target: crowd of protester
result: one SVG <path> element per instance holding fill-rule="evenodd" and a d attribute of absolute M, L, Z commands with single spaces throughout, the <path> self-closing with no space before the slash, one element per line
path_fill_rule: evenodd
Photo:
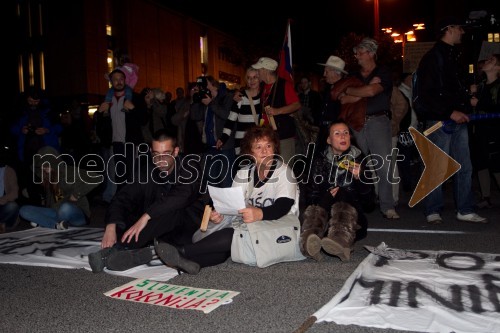
<path fill-rule="evenodd" d="M 376 209 L 388 220 L 398 219 L 399 191 L 411 192 L 416 185 L 411 170 L 422 165 L 407 129 L 411 126 L 424 130 L 439 121 L 453 120 L 446 131 L 440 130 L 428 138 L 461 163 L 462 168 L 454 179 L 458 220 L 475 223 L 487 223 L 486 219 L 476 214 L 477 208 L 492 207 L 490 173 L 498 184 L 499 131 L 495 131 L 498 121 L 470 124 L 468 113 L 499 113 L 500 55 L 492 55 L 483 65 L 484 81 L 471 87 L 473 96 L 459 95 L 458 68 L 451 55 L 464 32 L 457 20 L 441 21 L 439 41 L 420 63 L 422 86 L 419 97 L 428 102 L 426 111 L 418 115 L 413 108 L 411 73 L 396 72 L 377 63 L 378 41 L 366 37 L 353 49 L 359 68 L 348 74 L 345 61 L 334 54 L 320 64 L 324 77 L 321 91 L 313 90 L 309 77 L 303 76 L 296 87 L 278 75 L 278 61 L 264 56 L 246 70 L 244 88 L 232 91 L 212 76 L 201 76 L 188 87 L 178 87 L 172 100 L 172 93 L 157 87 L 134 92 L 138 67 L 130 63 L 115 68 L 107 77 L 112 87 L 91 119 L 85 106 L 75 99 L 62 110 L 55 110 L 41 90 L 30 88 L 23 94 L 17 118 L 8 125 L 8 136 L 0 157 L 0 233 L 14 230 L 21 217 L 33 226 L 64 230 L 74 226 L 84 226 L 92 219 L 89 201 L 98 199 L 108 205 L 102 250 L 90 255 L 89 260 L 94 273 L 105 269 L 124 270 L 150 261 L 154 256 L 149 247 L 153 245 L 157 254 L 167 265 L 194 275 L 202 268 L 223 262 L 230 256 L 233 231 L 222 215 L 212 210 L 210 220 L 215 232 L 199 237 L 196 232 L 203 215 L 203 207 L 211 201 L 205 185 L 224 188 L 238 186 L 235 181 L 249 163 L 256 166 L 251 187 L 269 191 L 268 196 L 247 198 L 247 207 L 240 212 L 244 223 L 281 219 L 289 213 L 301 219 L 302 235 L 296 244 L 306 257 L 320 261 L 322 252 L 349 261 L 354 242 L 365 237 L 369 221 L 365 214 Z M 442 196 L 439 188 L 426 198 L 424 215 L 428 224 L 442 223 Z M 306 152 L 310 143 L 314 144 L 313 176 L 302 182 L 302 170 L 295 167 L 295 154 Z M 475 206 L 472 192 L 473 166 L 481 186 L 481 202 Z M 268 183 L 279 173 L 292 174 L 289 185 Z M 373 169 L 364 157 L 382 156 L 380 167 Z M 188 185 L 177 177 L 188 178 L 194 174 L 200 175 Z M 396 147 L 404 159 L 390 159 Z M 432 60 L 435 53 L 445 53 L 441 61 Z M 473 164 L 469 154 L 469 143 L 475 156 Z M 264 158 L 274 162 L 271 167 L 263 162 Z M 68 166 L 60 173 L 60 162 Z M 181 159 L 191 156 L 190 164 Z"/>

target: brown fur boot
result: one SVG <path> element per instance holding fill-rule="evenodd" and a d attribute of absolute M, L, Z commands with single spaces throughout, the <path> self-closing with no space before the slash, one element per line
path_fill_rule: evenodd
<path fill-rule="evenodd" d="M 332 205 L 331 216 L 329 223 L 328 235 L 322 239 L 321 242 L 322 248 L 328 253 L 332 255 L 337 256 L 343 261 L 349 260 L 356 234 L 356 230 L 360 228 L 357 223 L 358 215 L 356 209 L 352 206 L 344 202 L 338 202 Z"/>
<path fill-rule="evenodd" d="M 305 209 L 302 227 L 302 231 L 299 244 L 301 252 L 306 256 L 318 261 L 322 260 L 321 249 L 321 237 L 323 236 L 327 221 L 327 213 L 322 207 L 315 205 L 310 205 Z"/>

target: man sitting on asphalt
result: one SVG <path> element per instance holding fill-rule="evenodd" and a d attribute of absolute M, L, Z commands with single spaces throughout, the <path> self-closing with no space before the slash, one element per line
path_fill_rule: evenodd
<path fill-rule="evenodd" d="M 183 244 L 183 237 L 190 242 L 192 234 L 198 229 L 202 213 L 202 205 L 198 212 L 196 203 L 199 196 L 199 185 L 196 168 L 192 167 L 194 161 L 181 160 L 175 138 L 163 130 L 158 130 L 153 136 L 151 147 L 151 154 L 153 165 L 141 165 L 133 182 L 124 186 L 115 196 L 107 210 L 105 220 L 106 226 L 101 245 L 101 250 L 89 255 L 89 263 L 94 273 L 102 272 L 105 266 L 108 270 L 123 271 L 139 265 L 148 263 L 153 259 L 152 251 L 149 247 L 156 238 L 178 244 Z M 182 263 L 166 263 L 182 268 Z M 190 267 L 191 271 L 197 267 Z"/>

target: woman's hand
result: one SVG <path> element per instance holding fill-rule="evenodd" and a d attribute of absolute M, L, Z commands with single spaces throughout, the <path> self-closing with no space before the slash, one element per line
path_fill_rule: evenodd
<path fill-rule="evenodd" d="M 146 213 L 145 212 L 133 226 L 128 229 L 122 237 L 121 242 L 124 243 L 129 243 L 133 238 L 137 242 L 138 242 L 138 238 L 140 233 L 145 227 L 150 218 L 150 216 Z"/>
<path fill-rule="evenodd" d="M 223 215 L 214 210 L 212 210 L 210 216 L 209 220 L 214 223 L 217 224 L 223 221 Z"/>
<path fill-rule="evenodd" d="M 351 163 L 353 164 L 349 164 L 349 166 L 348 171 L 352 173 L 355 179 L 359 179 L 360 175 L 360 164 L 358 163 Z"/>
<path fill-rule="evenodd" d="M 263 214 L 262 209 L 251 206 L 246 208 L 245 208 L 238 211 L 239 214 L 242 214 L 243 220 L 246 223 L 250 223 L 262 220 L 263 218 Z"/>

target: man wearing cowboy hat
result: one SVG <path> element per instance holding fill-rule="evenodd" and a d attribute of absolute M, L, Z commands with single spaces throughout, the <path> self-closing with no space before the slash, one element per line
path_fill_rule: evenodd
<path fill-rule="evenodd" d="M 341 80 L 348 73 L 345 69 L 345 62 L 339 57 L 332 55 L 327 59 L 326 63 L 318 63 L 318 65 L 325 66 L 323 74 L 325 81 L 328 85 L 324 91 L 323 101 L 324 99 L 323 108 L 320 117 L 320 121 L 319 126 L 320 128 L 315 147 L 315 154 L 321 153 L 326 147 L 326 141 L 328 136 L 329 126 L 332 122 L 336 121 L 340 112 L 340 104 L 338 101 L 334 101 L 330 95 L 335 83 Z"/>

